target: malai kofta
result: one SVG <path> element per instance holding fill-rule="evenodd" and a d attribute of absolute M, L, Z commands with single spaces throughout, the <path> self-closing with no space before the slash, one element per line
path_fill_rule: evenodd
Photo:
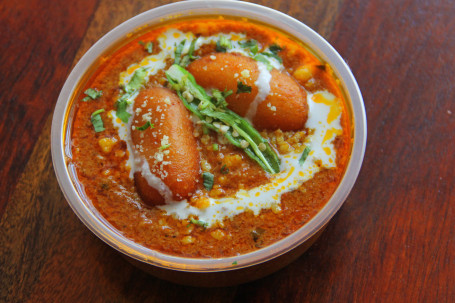
<path fill-rule="evenodd" d="M 244 20 L 210 19 L 194 19 L 154 27 L 128 38 L 123 44 L 101 60 L 75 97 L 77 102 L 72 131 L 72 163 L 76 168 L 78 180 L 86 196 L 103 217 L 124 236 L 146 247 L 168 254 L 185 257 L 214 258 L 239 255 L 267 246 L 291 234 L 311 219 L 328 201 L 343 177 L 351 153 L 351 124 L 343 93 L 330 67 L 315 56 L 305 45 L 276 30 Z"/>

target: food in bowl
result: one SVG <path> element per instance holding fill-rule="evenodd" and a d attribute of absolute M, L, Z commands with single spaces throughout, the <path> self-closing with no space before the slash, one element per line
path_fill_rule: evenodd
<path fill-rule="evenodd" d="M 352 137 L 350 116 L 343 91 L 331 67 L 318 58 L 308 47 L 279 31 L 251 21 L 226 18 L 194 18 L 150 28 L 128 38 L 108 55 L 100 58 L 98 65 L 75 93 L 76 103 L 71 136 L 72 157 L 69 161 L 75 168 L 78 185 L 99 213 L 121 234 L 139 244 L 165 254 L 193 258 L 216 258 L 240 255 L 268 246 L 288 236 L 308 222 L 322 209 L 340 184 L 351 154 Z"/>

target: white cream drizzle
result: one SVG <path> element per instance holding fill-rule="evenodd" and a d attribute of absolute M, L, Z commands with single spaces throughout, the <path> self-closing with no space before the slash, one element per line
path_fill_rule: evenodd
<path fill-rule="evenodd" d="M 254 83 L 258 89 L 257 95 L 256 95 L 254 100 L 250 104 L 245 117 L 247 119 L 252 123 L 257 111 L 258 106 L 266 99 L 270 92 L 270 81 L 272 77 L 270 72 L 265 64 L 261 62 L 257 62 L 257 66 L 259 71 L 258 79 Z"/>
<path fill-rule="evenodd" d="M 313 134 L 308 136 L 306 144 L 310 147 L 311 151 L 303 165 L 298 164 L 301 154 L 291 153 L 281 156 L 281 172 L 273 176 L 270 183 L 248 190 L 240 190 L 233 196 L 219 199 L 209 198 L 210 206 L 204 209 L 200 209 L 192 206 L 186 201 L 182 201 L 175 203 L 171 203 L 158 207 L 168 214 L 180 219 L 187 219 L 190 215 L 195 216 L 211 225 L 226 218 L 231 218 L 247 210 L 251 211 L 257 216 L 262 209 L 274 208 L 279 209 L 282 194 L 297 189 L 300 185 L 309 180 L 324 167 L 329 168 L 335 167 L 336 153 L 333 144 L 333 140 L 342 130 L 340 123 L 340 115 L 328 124 L 327 119 L 332 106 L 339 106 L 338 101 L 331 93 L 319 92 L 314 94 L 308 94 L 309 116 L 306 127 L 314 130 Z M 314 96 L 326 96 L 331 98 L 332 104 L 328 105 L 314 101 Z"/>
<path fill-rule="evenodd" d="M 306 144 L 311 147 L 311 151 L 303 165 L 299 164 L 300 154 L 292 153 L 281 156 L 281 172 L 273 176 L 270 183 L 248 190 L 239 190 L 234 196 L 219 199 L 209 198 L 210 204 L 207 208 L 201 209 L 191 206 L 187 200 L 179 201 L 173 201 L 171 192 L 161 179 L 151 173 L 149 165 L 135 149 L 131 137 L 131 121 L 127 124 L 117 118 L 114 111 L 109 112 L 114 125 L 118 131 L 120 139 L 126 142 L 129 155 L 126 166 L 130 168 L 130 178 L 133 178 L 134 172 L 140 171 L 147 180 L 150 186 L 154 187 L 166 198 L 167 204 L 159 207 L 168 214 L 180 219 L 186 219 L 190 216 L 195 216 L 211 225 L 226 218 L 231 218 L 247 210 L 252 211 L 257 216 L 262 209 L 274 208 L 279 211 L 281 195 L 287 192 L 297 189 L 301 184 L 310 179 L 323 167 L 330 168 L 335 167 L 336 153 L 333 144 L 335 137 L 342 132 L 340 121 L 341 112 L 339 101 L 335 96 L 327 92 L 318 92 L 314 94 L 307 94 L 307 99 L 309 106 L 309 113 L 306 128 L 315 130 L 308 138 Z M 196 38 L 192 33 L 184 33 L 174 29 L 170 29 L 159 36 L 158 40 L 161 52 L 144 58 L 141 62 L 129 66 L 127 70 L 120 74 L 120 85 L 127 85 L 137 68 L 144 67 L 148 74 L 145 80 L 165 67 L 167 58 L 174 59 L 174 47 L 186 39 L 182 54 L 188 53 L 191 41 Z M 258 61 L 259 77 L 255 83 L 258 88 L 258 94 L 249 109 L 247 116 L 254 117 L 257 107 L 269 95 L 271 74 L 263 63 Z M 228 34 L 219 34 L 208 37 L 199 37 L 195 45 L 195 51 L 205 44 L 215 43 L 223 35 L 230 40 L 233 47 L 227 51 L 240 53 L 246 56 L 252 56 L 240 46 L 239 42 L 247 40 L 245 34 L 232 33 Z M 280 70 L 284 69 L 283 65 L 272 57 L 270 62 L 273 67 Z M 127 109 L 131 115 L 136 95 L 129 97 L 131 104 Z M 334 113 L 339 113 L 336 117 Z"/>
<path fill-rule="evenodd" d="M 148 162 L 137 150 L 134 146 L 131 135 L 131 124 L 133 120 L 132 117 L 129 121 L 129 123 L 124 123 L 121 119 L 117 117 L 115 111 L 112 110 L 108 113 L 112 120 L 114 126 L 118 131 L 120 139 L 126 142 L 129 155 L 126 165 L 126 167 L 130 168 L 130 172 L 129 176 L 132 180 L 134 177 L 134 173 L 140 172 L 142 176 L 146 179 L 148 184 L 155 189 L 164 197 L 166 201 L 171 201 L 176 202 L 173 198 L 172 192 L 166 184 L 158 177 L 151 172 Z"/>

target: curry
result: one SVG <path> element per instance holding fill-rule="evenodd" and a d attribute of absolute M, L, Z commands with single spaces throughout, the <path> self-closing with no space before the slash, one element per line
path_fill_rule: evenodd
<path fill-rule="evenodd" d="M 132 37 L 103 58 L 76 95 L 77 104 L 72 130 L 72 164 L 76 169 L 78 182 L 87 198 L 104 218 L 124 236 L 146 247 L 168 254 L 185 257 L 214 258 L 239 255 L 268 246 L 294 232 L 314 217 L 328 201 L 340 183 L 349 160 L 351 149 L 351 126 L 345 98 L 331 67 L 323 62 L 301 43 L 274 29 L 244 20 L 210 19 L 195 18 L 159 26 Z"/>

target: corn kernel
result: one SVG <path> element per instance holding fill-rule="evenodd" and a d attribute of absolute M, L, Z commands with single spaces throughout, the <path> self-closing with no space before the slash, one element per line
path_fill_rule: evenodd
<path fill-rule="evenodd" d="M 194 243 L 195 239 L 191 236 L 186 236 L 182 238 L 181 242 L 182 244 L 186 245 Z"/>
<path fill-rule="evenodd" d="M 194 228 L 194 225 L 192 224 L 187 224 L 187 226 L 183 231 L 182 233 L 185 235 L 187 235 L 191 234 Z"/>
<path fill-rule="evenodd" d="M 210 234 L 212 237 L 218 240 L 222 240 L 225 236 L 225 234 L 222 230 L 218 229 L 215 230 L 210 233 Z"/>
<path fill-rule="evenodd" d="M 200 209 L 204 209 L 210 206 L 210 200 L 206 197 L 201 197 L 195 201 L 195 207 L 199 208 Z"/>
<path fill-rule="evenodd" d="M 117 139 L 113 138 L 103 138 L 99 140 L 98 143 L 100 147 L 104 153 L 110 153 L 112 150 L 117 141 Z"/>
<path fill-rule="evenodd" d="M 227 155 L 223 161 L 226 166 L 231 167 L 240 166 L 238 165 L 242 164 L 242 158 L 240 155 L 236 154 L 232 155 Z"/>
<path fill-rule="evenodd" d="M 222 175 L 217 178 L 217 183 L 222 185 L 226 184 L 228 180 L 226 176 Z"/>
<path fill-rule="evenodd" d="M 279 147 L 280 154 L 281 152 L 282 154 L 285 153 L 289 152 L 290 148 L 290 145 L 286 142 L 282 142 L 284 143 L 280 143 L 278 147 Z"/>
<path fill-rule="evenodd" d="M 203 159 L 202 161 L 201 159 L 201 166 L 202 170 L 207 172 L 211 170 L 211 166 L 207 161 Z"/>
<path fill-rule="evenodd" d="M 282 209 L 281 209 L 280 205 L 276 204 L 273 204 L 271 207 L 272 212 L 276 214 L 280 212 L 281 212 Z"/>
<path fill-rule="evenodd" d="M 308 66 L 300 66 L 295 70 L 293 74 L 294 78 L 303 82 L 305 82 L 309 80 L 313 75 L 312 74 L 311 68 Z"/>

